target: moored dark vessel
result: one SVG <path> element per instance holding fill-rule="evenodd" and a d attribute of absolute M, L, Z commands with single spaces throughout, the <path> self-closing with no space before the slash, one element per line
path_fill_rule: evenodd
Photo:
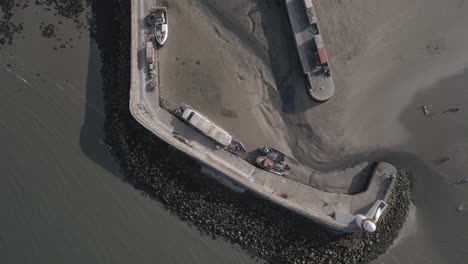
<path fill-rule="evenodd" d="M 288 164 L 284 163 L 278 162 L 268 157 L 263 156 L 259 156 L 256 160 L 258 166 L 263 169 L 270 172 L 283 176 L 290 170 L 290 166 Z"/>
<path fill-rule="evenodd" d="M 283 162 L 285 159 L 285 155 L 281 152 L 271 147 L 267 146 L 262 146 L 264 147 L 260 147 L 259 149 L 263 155 L 265 155 L 269 158 L 277 162 Z"/>

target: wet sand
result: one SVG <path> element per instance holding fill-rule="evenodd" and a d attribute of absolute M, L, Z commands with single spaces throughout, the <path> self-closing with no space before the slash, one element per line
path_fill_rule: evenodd
<path fill-rule="evenodd" d="M 240 28 L 233 33 L 223 25 L 224 21 L 216 17 L 221 14 L 212 14 L 207 6 L 203 6 L 197 1 L 171 1 L 170 6 L 171 11 L 169 15 L 171 37 L 166 44 L 167 48 L 160 48 L 159 53 L 161 81 L 160 85 L 161 96 L 169 105 L 168 109 L 173 109 L 182 102 L 188 103 L 214 120 L 242 140 L 249 152 L 261 145 L 287 146 L 288 135 L 277 131 L 286 127 L 276 108 L 271 105 L 271 100 L 279 106 L 279 93 L 274 84 L 274 79 L 268 65 L 268 55 L 261 41 L 253 37 L 249 31 L 258 30 L 256 23 L 257 17 L 253 17 L 250 22 L 239 25 L 232 25 L 233 29 Z M 241 8 L 237 12 L 244 15 L 245 8 Z"/>
<path fill-rule="evenodd" d="M 409 5 L 406 1 L 379 2 L 370 4 L 365 1 L 318 1 L 319 17 L 329 26 L 323 29 L 327 42 L 331 44 L 328 49 L 335 70 L 341 87 L 338 91 L 345 105 L 341 122 L 345 132 L 339 139 L 346 147 L 342 157 L 356 152 L 378 152 L 389 151 L 387 159 L 413 171 L 416 183 L 415 197 L 417 225 L 416 231 L 393 250 L 401 255 L 400 262 L 412 261 L 417 262 L 459 262 L 466 258 L 467 252 L 462 246 L 468 238 L 466 225 L 467 215 L 457 211 L 457 206 L 468 198 L 465 189 L 448 186 L 453 182 L 467 177 L 466 169 L 468 165 L 466 158 L 468 151 L 467 139 L 468 125 L 468 92 L 466 85 L 468 59 L 467 54 L 468 35 L 464 33 L 468 20 L 468 6 L 461 1 L 412 1 Z M 431 116 L 427 119 L 418 108 L 426 103 L 432 105 Z M 449 156 L 449 161 L 437 166 L 435 160 Z M 452 107 L 460 108 L 457 113 L 443 112 Z M 418 158 L 407 158 L 397 153 L 408 153 Z M 395 260 L 390 256 L 385 256 L 385 263 Z"/>

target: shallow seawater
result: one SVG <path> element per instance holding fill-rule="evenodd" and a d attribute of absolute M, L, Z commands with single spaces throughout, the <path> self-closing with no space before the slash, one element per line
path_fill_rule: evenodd
<path fill-rule="evenodd" d="M 109 153 L 108 148 L 103 141 L 104 106 L 102 98 L 99 51 L 90 38 L 88 28 L 77 28 L 76 22 L 54 15 L 54 10 L 46 11 L 44 7 L 31 4 L 26 9 L 14 8 L 14 21 L 24 23 L 24 29 L 13 37 L 13 44 L 0 47 L 0 175 L 2 182 L 0 186 L 0 263 L 253 263 L 249 257 L 222 241 L 203 236 L 170 214 L 157 203 L 141 194 L 130 185 L 123 182 L 117 165 Z M 41 22 L 54 25 L 56 37 L 62 41 L 41 36 Z M 79 23 L 87 24 L 84 12 L 79 18 Z M 67 41 L 66 48 L 59 47 Z"/>

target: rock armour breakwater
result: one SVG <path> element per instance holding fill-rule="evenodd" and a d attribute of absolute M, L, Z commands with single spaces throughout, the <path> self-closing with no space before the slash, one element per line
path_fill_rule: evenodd
<path fill-rule="evenodd" d="M 194 226 L 203 234 L 224 239 L 244 250 L 254 257 L 270 263 L 366 263 L 384 253 L 398 235 L 408 210 L 409 200 L 409 184 L 405 173 L 400 170 L 393 193 L 389 201 L 390 208 L 381 220 L 379 231 L 373 234 L 358 234 L 348 235 L 334 234 L 286 210 L 273 205 L 249 194 L 238 194 L 230 192 L 212 180 L 200 174 L 199 165 L 188 157 L 164 143 L 136 122 L 129 111 L 130 63 L 130 1 L 118 0 L 110 7 L 101 1 L 92 2 L 93 18 L 93 35 L 101 51 L 103 83 L 106 119 L 105 124 L 106 142 L 111 148 L 111 152 L 120 163 L 126 181 L 160 202 L 175 215 Z"/>

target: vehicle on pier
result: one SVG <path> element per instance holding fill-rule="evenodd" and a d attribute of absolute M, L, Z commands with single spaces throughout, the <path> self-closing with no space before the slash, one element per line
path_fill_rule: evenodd
<path fill-rule="evenodd" d="M 151 41 L 147 41 L 146 44 L 146 59 L 149 64 L 155 63 L 154 62 L 154 52 L 153 43 Z"/>
<path fill-rule="evenodd" d="M 290 167 L 287 163 L 278 162 L 268 157 L 264 156 L 259 156 L 256 160 L 258 166 L 263 169 L 270 172 L 278 175 L 283 176 L 290 171 Z"/>
<path fill-rule="evenodd" d="M 168 25 L 167 8 L 163 7 L 157 7 L 153 9 L 149 12 L 154 16 L 155 25 L 154 23 L 155 31 L 155 40 L 156 40 L 158 44 L 162 46 L 166 41 L 168 36 Z"/>
<path fill-rule="evenodd" d="M 318 59 L 318 63 L 317 68 L 321 73 L 324 77 L 329 78 L 331 75 L 328 63 L 328 59 L 325 48 L 323 42 L 322 35 L 318 34 L 314 36 L 314 39 L 316 44 Z"/>
<path fill-rule="evenodd" d="M 264 155 L 265 155 L 269 158 L 277 162 L 283 162 L 285 159 L 285 155 L 281 152 L 271 147 L 267 146 L 264 146 L 259 148 L 260 152 Z"/>
<path fill-rule="evenodd" d="M 185 104 L 181 104 L 175 111 L 176 116 L 179 116 L 183 121 L 203 134 L 207 136 L 213 140 L 227 150 L 233 153 L 238 155 L 242 155 L 246 153 L 245 147 L 243 145 L 240 141 L 234 138 L 226 131 L 203 115 L 197 111 Z"/>

